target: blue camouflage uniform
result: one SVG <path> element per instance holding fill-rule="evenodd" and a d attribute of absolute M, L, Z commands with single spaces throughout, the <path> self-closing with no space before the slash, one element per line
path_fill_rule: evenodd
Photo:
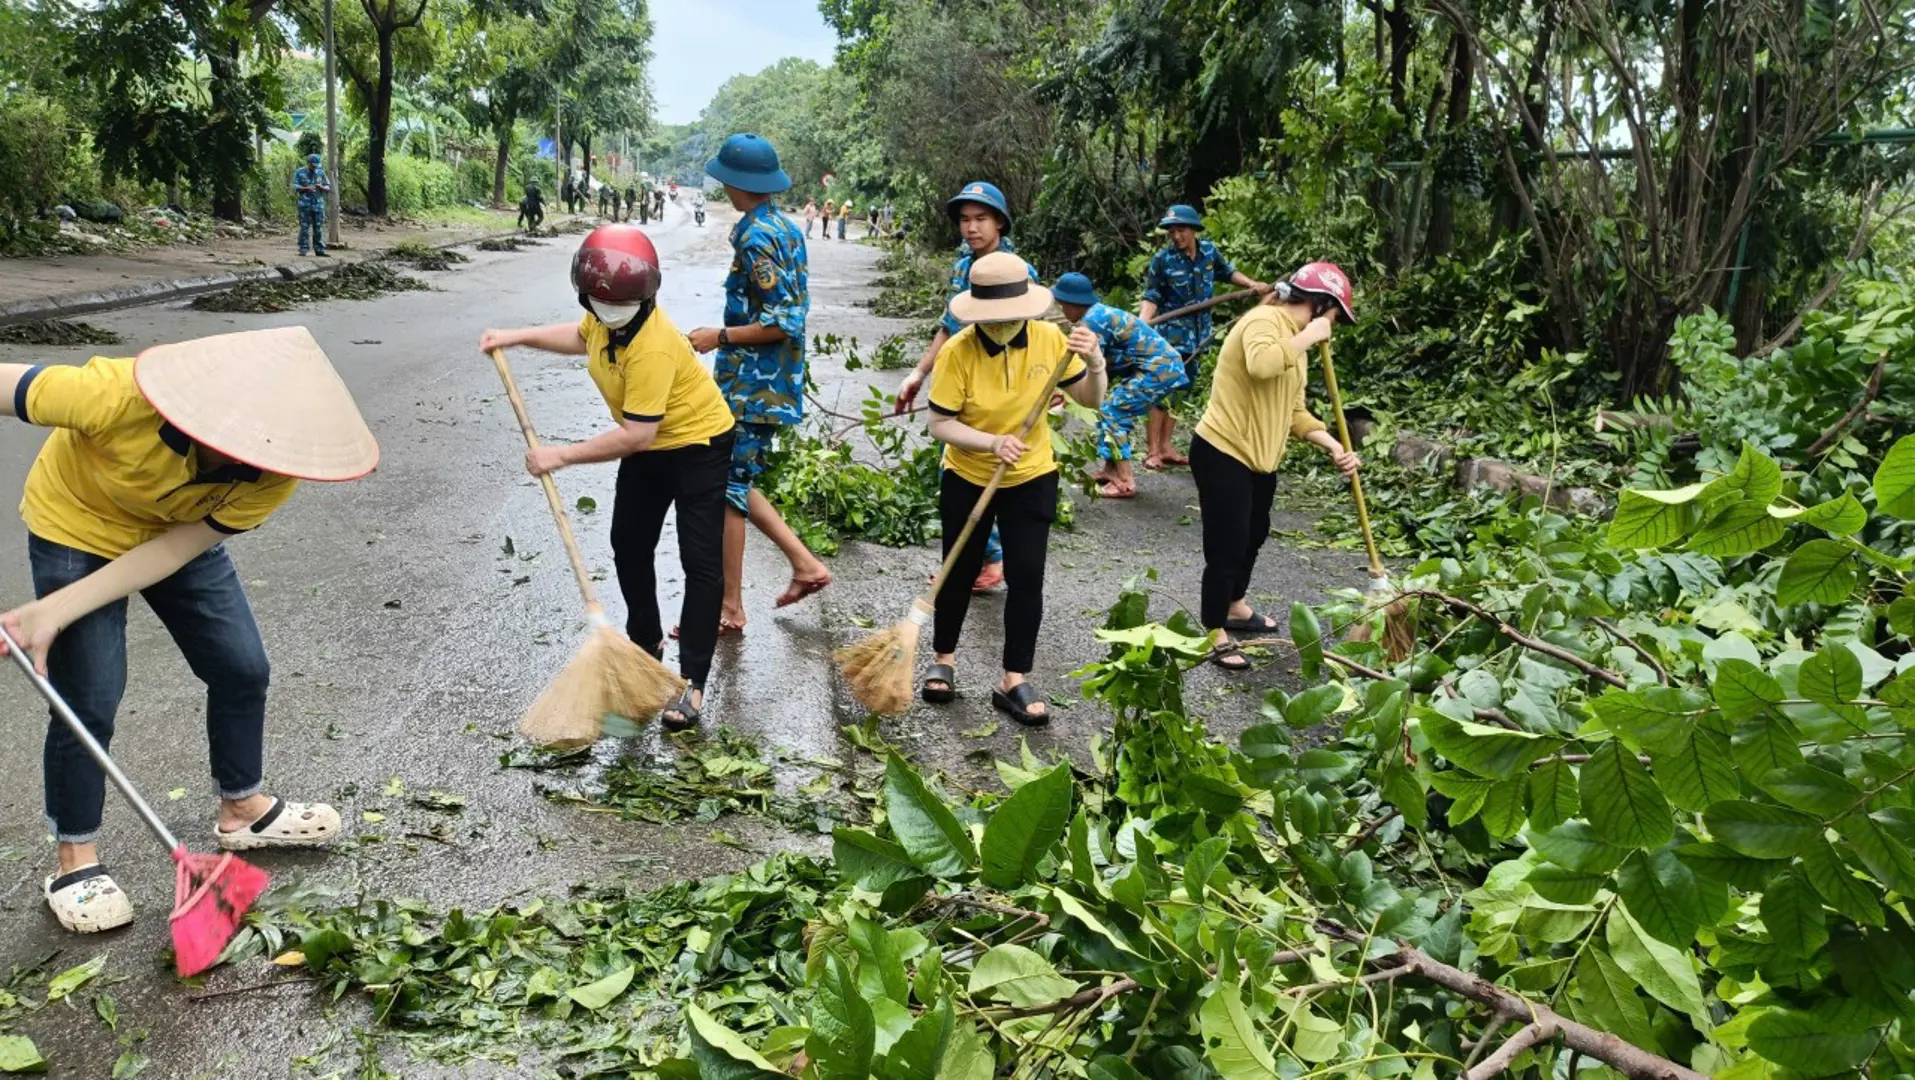
<path fill-rule="evenodd" d="M 808 309 L 808 262 L 803 232 L 768 201 L 743 216 L 729 234 L 735 256 L 726 281 L 725 327 L 761 325 L 783 328 L 787 337 L 770 345 L 721 345 L 714 361 L 714 376 L 739 424 L 726 498 L 739 513 L 747 513 L 747 497 L 762 469 L 778 427 L 802 421 L 805 374 L 805 326 Z"/>
<path fill-rule="evenodd" d="M 954 263 L 947 294 L 947 307 L 940 324 L 948 335 L 954 336 L 964 328 L 964 324 L 956 319 L 950 312 L 949 301 L 969 289 L 972 266 L 977 256 L 966 243 L 959 244 L 960 254 Z M 1002 563 L 1004 556 L 999 531 L 995 524 L 987 537 L 985 560 L 987 564 Z M 1015 247 L 1008 236 L 1001 236 L 995 250 L 1015 254 Z M 1034 282 L 1041 281 L 1035 266 L 1028 266 L 1030 279 Z"/>
<path fill-rule="evenodd" d="M 326 190 L 330 184 L 323 167 L 309 164 L 295 169 L 292 182 L 296 198 L 296 206 L 299 225 L 298 252 L 303 256 L 310 251 L 320 254 L 324 254 L 324 228 L 326 216 Z M 316 191 L 301 190 L 308 187 L 317 187 Z"/>
<path fill-rule="evenodd" d="M 1198 239 L 1195 258 L 1187 257 L 1172 244 L 1155 252 L 1148 266 L 1142 298 L 1155 304 L 1161 313 L 1210 299 L 1217 279 L 1230 280 L 1237 270 L 1209 240 Z M 1197 373 L 1195 363 L 1198 354 L 1211 335 L 1212 315 L 1206 310 L 1155 327 L 1186 361 L 1190 378 L 1194 381 Z"/>
<path fill-rule="evenodd" d="M 1130 437 L 1134 423 L 1171 394 L 1190 385 L 1182 356 L 1160 333 L 1136 315 L 1100 302 L 1091 307 L 1079 324 L 1097 335 L 1109 367 L 1111 386 L 1099 412 L 1099 455 L 1104 461 L 1132 459 Z"/>

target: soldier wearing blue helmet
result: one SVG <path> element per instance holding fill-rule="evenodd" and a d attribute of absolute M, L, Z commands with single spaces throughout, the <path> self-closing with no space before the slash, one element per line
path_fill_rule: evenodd
<path fill-rule="evenodd" d="M 755 484 L 779 427 L 802 421 L 805 374 L 805 324 L 808 311 L 808 262 L 803 231 L 777 208 L 772 196 L 792 186 L 770 141 L 754 134 L 733 134 L 705 169 L 724 186 L 729 202 L 742 216 L 729 234 L 735 256 L 726 283 L 724 326 L 694 329 L 688 336 L 698 353 L 717 351 L 713 372 L 738 423 L 727 501 L 733 513 L 727 515 L 724 538 L 725 594 L 720 623 L 720 634 L 743 632 L 742 578 L 746 520 L 775 542 L 791 563 L 792 578 L 775 603 L 782 608 L 829 586 L 833 577 L 823 562 L 805 546 Z"/>
<path fill-rule="evenodd" d="M 1235 268 L 1211 241 L 1199 239 L 1198 233 L 1206 227 L 1196 208 L 1180 203 L 1170 207 L 1158 225 L 1166 231 L 1169 243 L 1154 254 L 1146 272 L 1140 316 L 1148 323 L 1161 311 L 1170 311 L 1211 298 L 1216 280 L 1221 278 L 1245 288 L 1262 289 L 1266 287 Z M 1200 371 L 1200 362 L 1212 336 L 1212 318 L 1208 310 L 1165 323 L 1157 329 L 1183 356 L 1190 385 L 1196 385 Z M 1153 408 L 1149 423 L 1149 447 L 1144 463 L 1151 468 L 1188 464 L 1188 459 L 1176 451 L 1172 442 L 1176 420 L 1166 409 Z"/>
<path fill-rule="evenodd" d="M 309 154 L 305 166 L 295 170 L 292 183 L 296 195 L 299 230 L 298 237 L 298 253 L 305 256 L 310 251 L 320 257 L 328 257 L 324 242 L 326 210 L 326 194 L 331 190 L 331 183 L 322 166 L 319 154 Z"/>
<path fill-rule="evenodd" d="M 1088 276 L 1076 272 L 1061 275 L 1051 290 L 1065 317 L 1096 335 L 1110 367 L 1110 387 L 1099 408 L 1098 447 L 1102 468 L 1095 477 L 1100 483 L 1098 494 L 1104 498 L 1134 498 L 1136 491 L 1130 438 L 1136 421 L 1160 406 L 1168 396 L 1190 385 L 1181 356 L 1157 331 L 1134 314 L 1101 302 Z"/>

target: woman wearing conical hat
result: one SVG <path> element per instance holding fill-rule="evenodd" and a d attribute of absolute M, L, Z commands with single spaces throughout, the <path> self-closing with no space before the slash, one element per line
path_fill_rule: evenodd
<path fill-rule="evenodd" d="M 109 744 L 126 679 L 126 600 L 137 591 L 164 625 L 207 690 L 206 726 L 218 808 L 215 839 L 225 850 L 326 845 L 339 834 L 340 816 L 330 806 L 285 801 L 264 793 L 263 742 L 269 665 L 246 595 L 221 542 L 261 525 L 302 480 L 342 481 L 364 476 L 378 464 L 378 447 L 345 386 L 305 327 L 292 327 L 231 334 L 148 349 L 136 359 L 98 357 L 81 366 L 0 365 L 0 407 L 22 420 L 53 429 L 30 469 L 21 505 L 36 599 L 0 617 L 100 743 Z M 44 897 L 64 928 L 81 933 L 111 929 L 132 919 L 132 905 L 100 863 L 97 844 L 105 791 L 101 770 L 57 720 L 50 724 L 42 758 L 46 812 L 58 846 L 59 869 L 44 882 Z"/>

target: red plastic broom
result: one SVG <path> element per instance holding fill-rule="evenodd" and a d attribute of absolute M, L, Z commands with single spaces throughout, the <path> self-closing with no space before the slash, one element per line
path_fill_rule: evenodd
<path fill-rule="evenodd" d="M 149 828 L 171 854 L 177 866 L 175 907 L 169 916 L 177 970 L 181 976 L 192 976 L 213 966 L 238 929 L 244 915 L 271 880 L 265 872 L 230 854 L 198 855 L 191 853 L 171 832 L 50 683 L 34 666 L 33 661 L 4 628 L 0 628 L 0 640 L 19 666 Z"/>

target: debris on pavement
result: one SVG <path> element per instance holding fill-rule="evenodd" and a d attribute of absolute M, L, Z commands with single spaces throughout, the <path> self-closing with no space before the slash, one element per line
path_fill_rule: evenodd
<path fill-rule="evenodd" d="M 369 261 L 346 265 L 331 273 L 291 282 L 247 282 L 227 291 L 210 294 L 193 299 L 190 306 L 199 310 L 222 312 L 267 313 L 288 311 L 299 305 L 337 299 L 368 300 L 393 292 L 430 290 L 430 286 L 418 279 L 397 271 L 383 261 Z"/>
<path fill-rule="evenodd" d="M 0 328 L 0 344 L 44 346 L 108 345 L 119 344 L 122 339 L 118 333 L 81 321 L 47 319 Z"/>
<path fill-rule="evenodd" d="M 407 265 L 412 269 L 424 271 L 449 271 L 454 265 L 470 262 L 469 257 L 455 250 L 441 248 L 416 240 L 406 240 L 388 249 L 379 257 L 382 261 Z"/>

